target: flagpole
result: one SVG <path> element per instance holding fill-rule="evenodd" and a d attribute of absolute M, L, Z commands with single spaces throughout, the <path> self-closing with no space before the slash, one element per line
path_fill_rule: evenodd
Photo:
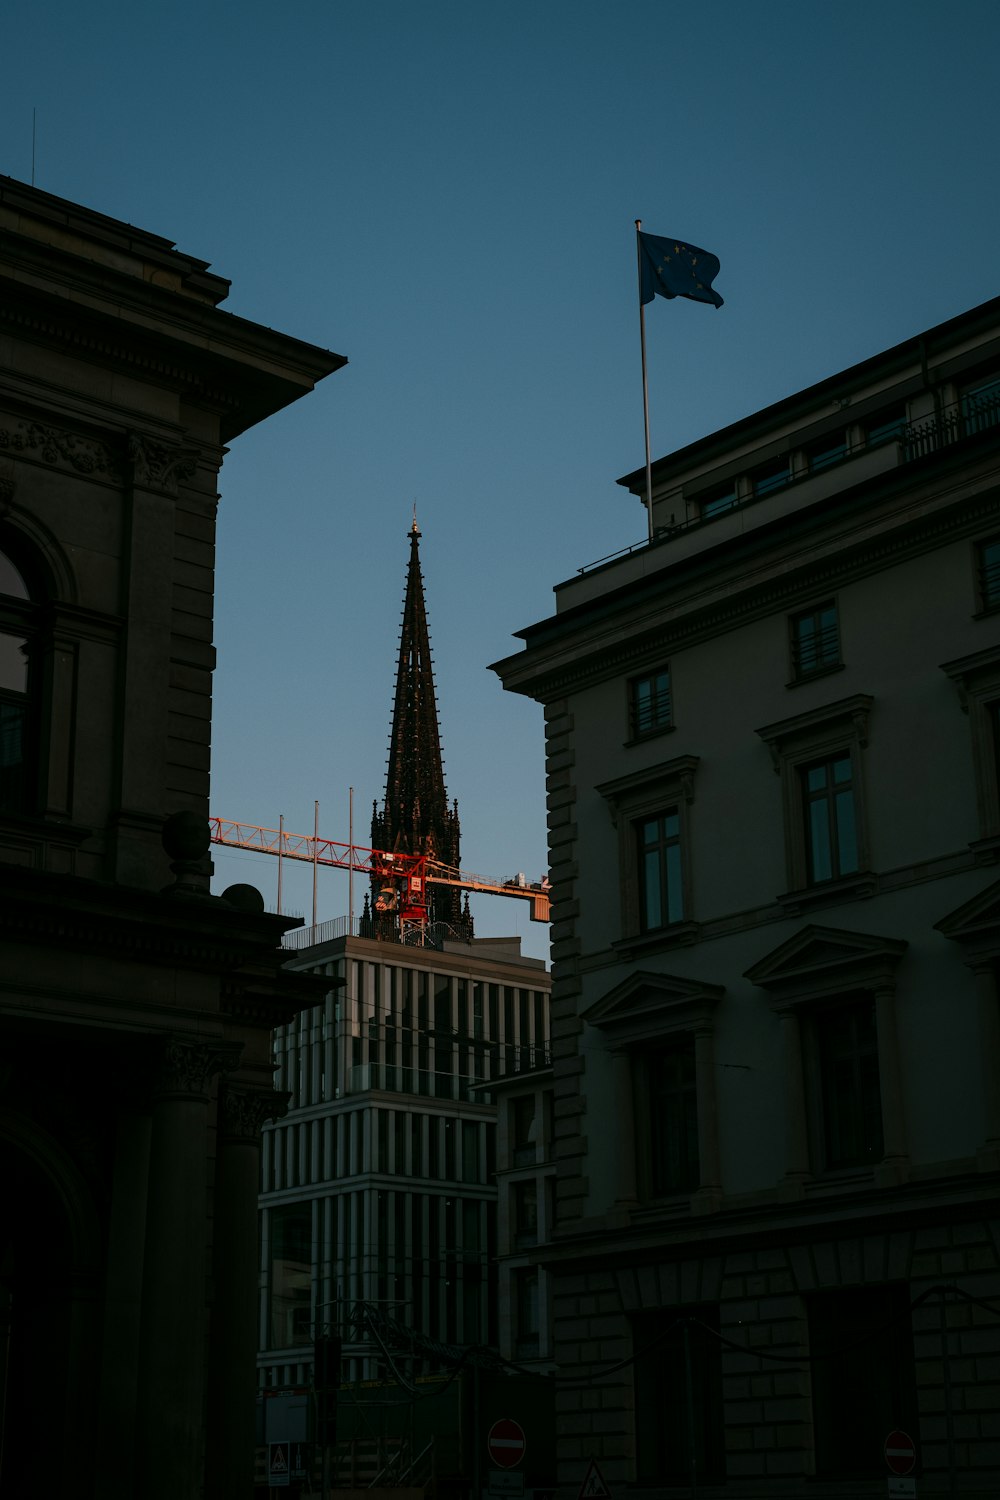
<path fill-rule="evenodd" d="M 645 452 L 646 503 L 648 526 L 648 541 L 652 543 L 654 534 L 651 489 L 651 468 L 647 369 L 644 306 L 642 299 L 642 284 L 641 243 L 639 237 L 642 219 L 635 219 L 636 233 L 637 264 L 639 304 L 643 401 Z"/>

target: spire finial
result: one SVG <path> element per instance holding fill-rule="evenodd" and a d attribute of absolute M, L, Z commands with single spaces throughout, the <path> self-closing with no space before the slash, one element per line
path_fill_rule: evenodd
<path fill-rule="evenodd" d="M 413 505 L 413 514 L 411 530 L 411 535 L 419 537 L 421 533 L 418 527 L 416 509 L 416 503 L 414 500 Z"/>

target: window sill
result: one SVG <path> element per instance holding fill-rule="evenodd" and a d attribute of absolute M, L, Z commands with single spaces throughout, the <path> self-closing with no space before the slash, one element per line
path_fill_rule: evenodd
<path fill-rule="evenodd" d="M 969 847 L 972 853 L 976 864 L 982 866 L 994 864 L 1000 861 L 1000 834 L 995 834 L 988 837 L 970 842 Z"/>
<path fill-rule="evenodd" d="M 640 734 L 633 735 L 623 742 L 623 748 L 628 749 L 660 738 L 675 731 L 676 727 L 672 722 L 652 729 Z"/>
<path fill-rule="evenodd" d="M 805 907 L 839 904 L 844 901 L 870 898 L 877 891 L 878 879 L 874 872 L 865 871 L 835 880 L 779 894 L 776 899 L 790 915 L 797 915 Z"/>
<path fill-rule="evenodd" d="M 839 661 L 829 665 L 823 666 L 809 672 L 804 672 L 785 683 L 786 689 L 795 689 L 845 670 L 845 664 Z"/>
<path fill-rule="evenodd" d="M 689 920 L 654 932 L 638 934 L 617 940 L 611 944 L 611 949 L 625 959 L 669 950 L 679 947 L 692 945 L 699 940 L 701 931 L 700 924 Z"/>

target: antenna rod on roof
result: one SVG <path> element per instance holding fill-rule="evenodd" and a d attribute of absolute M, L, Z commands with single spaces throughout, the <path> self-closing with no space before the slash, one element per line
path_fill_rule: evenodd
<path fill-rule="evenodd" d="M 36 141 L 36 123 L 37 109 L 33 106 L 32 117 L 32 158 L 31 185 L 35 186 Z"/>

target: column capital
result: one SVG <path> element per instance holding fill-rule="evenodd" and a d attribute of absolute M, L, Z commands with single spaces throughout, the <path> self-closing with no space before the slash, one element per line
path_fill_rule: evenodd
<path fill-rule="evenodd" d="M 290 1092 L 262 1089 L 227 1083 L 222 1090 L 220 1125 L 221 1133 L 225 1139 L 258 1142 L 263 1124 L 269 1120 L 282 1118 L 286 1113 L 291 1096 Z"/>
<path fill-rule="evenodd" d="M 211 1079 L 221 1072 L 237 1065 L 242 1048 L 235 1044 L 194 1042 L 171 1037 L 163 1044 L 154 1075 L 152 1092 L 155 1098 L 182 1097 L 207 1100 Z"/>

